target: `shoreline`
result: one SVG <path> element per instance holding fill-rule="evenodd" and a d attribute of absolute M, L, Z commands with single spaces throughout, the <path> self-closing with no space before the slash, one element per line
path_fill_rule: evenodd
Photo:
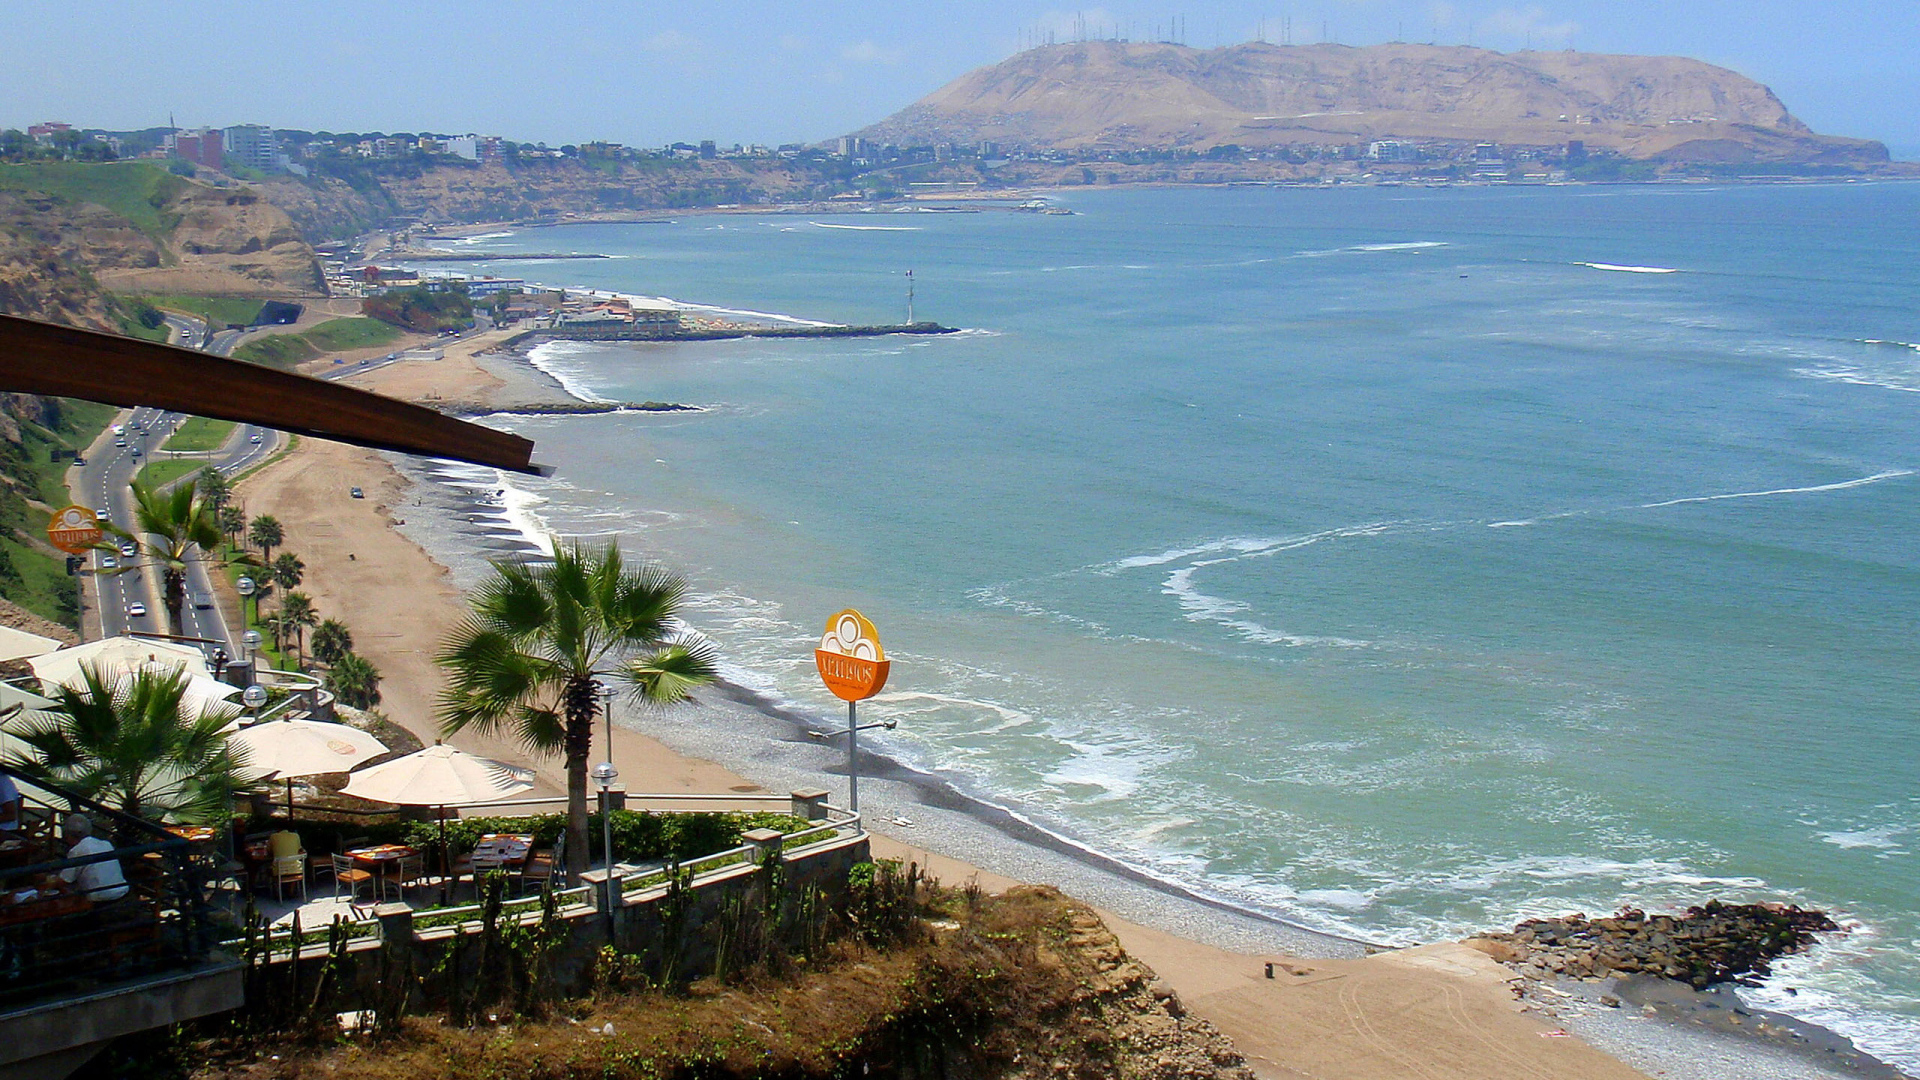
<path fill-rule="evenodd" d="M 1405 988 L 1419 971 L 1383 958 L 1447 954 L 1446 943 L 1359 960 L 1364 946 L 1168 883 L 1053 833 L 933 775 L 919 772 L 869 750 L 863 762 L 869 821 L 888 830 L 874 832 L 876 850 L 921 860 L 945 879 L 988 882 L 1049 881 L 1099 907 L 1127 948 L 1156 968 L 1202 1015 L 1210 1015 L 1253 1060 L 1281 1061 L 1255 1051 L 1271 1035 L 1257 1018 L 1275 1019 L 1271 1001 L 1251 1019 L 1245 1011 L 1275 991 L 1253 974 L 1264 956 L 1342 968 L 1342 978 Z M 704 695 L 697 711 L 658 718 L 617 717 L 614 754 L 630 790 L 716 790 L 820 785 L 824 774 L 845 775 L 842 754 L 805 738 L 814 721 L 746 687 L 730 685 Z M 370 459 L 364 463 L 387 477 L 379 487 L 382 515 L 381 529 L 408 549 L 394 560 L 433 568 L 431 590 L 409 589 L 410 602 L 432 608 L 448 597 L 457 610 L 462 565 L 531 546 L 511 520 L 512 506 L 453 494 L 444 474 L 361 451 L 331 448 Z M 1612 1059 L 1575 1038 L 1549 1041 L 1577 1046 L 1594 1057 L 1574 1071 L 1523 1075 L 1635 1076 L 1621 1061 L 1676 1077 L 1806 1076 L 1815 1059 L 1795 1055 L 1784 1065 L 1748 1036 L 1725 1033 L 1698 1039 L 1650 1036 L 1671 1026 L 1619 1023 L 1620 1012 L 1600 1009 L 1598 1018 L 1563 1018 L 1611 1044 Z M 575 401 L 564 385 L 520 353 L 483 352 L 480 340 L 437 361 L 406 361 L 351 380 L 390 393 L 404 385 L 477 398 L 495 413 L 531 399 Z M 1509 1021 L 1540 1027 L 1520 1010 L 1558 1018 L 1539 995 L 1518 1004 L 1501 973 L 1478 968 L 1431 978 L 1466 979 L 1488 1002 L 1507 998 Z M 333 581 L 341 569 L 339 552 L 309 555 L 303 547 L 314 581 Z M 467 748 L 520 761 L 518 748 L 483 739 Z M 1538 1049 L 1544 1030 L 1513 1028 L 1516 1044 Z M 337 486 L 351 482 L 331 466 L 309 480 Z M 557 762 L 535 762 L 547 789 L 558 779 Z M 795 752 L 780 761 L 752 749 L 777 743 Z M 1483 1061 L 1479 1070 L 1434 1075 L 1509 1076 Z M 422 681 L 419 669 L 400 674 L 379 663 L 391 681 Z M 431 699 L 414 688 L 408 695 L 415 709 Z M 411 729 L 426 712 L 394 718 Z M 322 453 L 307 441 L 291 457 Z M 921 846 L 923 836 L 939 836 L 939 850 Z M 289 524 L 290 543 L 304 544 L 300 530 Z M 1729 1052 L 1740 1060 L 1731 1072 L 1723 1060 Z M 1423 1029 L 1423 1038 L 1445 1038 L 1446 1032 Z M 1863 1075 L 1822 1070 L 1812 1075 Z M 1456 968 L 1471 961 L 1446 959 Z"/>

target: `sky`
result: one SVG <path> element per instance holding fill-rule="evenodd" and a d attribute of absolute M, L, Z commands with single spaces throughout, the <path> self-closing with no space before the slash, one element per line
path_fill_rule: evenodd
<path fill-rule="evenodd" d="M 711 0 L 706 4 L 560 0 L 526 3 L 337 0 L 280 2 L 7 0 L 0 18 L 0 126 L 21 127 L 48 119 L 111 129 L 248 123 L 312 130 L 496 134 L 555 146 L 598 139 L 643 147 L 711 138 L 723 143 L 819 142 L 879 120 L 977 66 L 999 62 L 1035 40 L 1070 40 L 1083 25 L 1094 35 L 1156 39 L 1180 29 L 1187 45 L 1205 48 L 1257 38 L 1364 45 L 1399 39 L 1515 50 L 1527 47 L 1690 56 L 1728 67 L 1768 85 L 1817 132 L 1884 140 L 1900 158 L 1920 159 L 1920 0 L 1233 0 L 1204 4 L 1111 2 L 1086 8 L 1008 0 L 905 5 Z"/>

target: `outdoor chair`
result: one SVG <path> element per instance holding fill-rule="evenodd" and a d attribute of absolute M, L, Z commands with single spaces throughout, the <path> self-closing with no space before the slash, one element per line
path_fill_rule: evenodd
<path fill-rule="evenodd" d="M 536 849 L 524 865 L 520 876 L 523 888 L 542 888 L 549 882 L 565 885 L 564 855 L 565 837 L 564 833 L 556 842 L 553 848 L 544 851 Z"/>
<path fill-rule="evenodd" d="M 377 901 L 379 884 L 374 874 L 357 866 L 351 857 L 334 853 L 331 857 L 332 868 L 335 884 L 334 894 L 337 899 L 340 886 L 344 884 L 349 888 L 349 896 L 350 902 L 357 898 L 359 888 L 364 885 L 368 889 L 370 896 Z"/>
<path fill-rule="evenodd" d="M 308 896 L 308 870 L 307 855 L 303 852 L 297 852 L 292 854 L 274 857 L 271 862 L 271 875 L 278 900 L 284 901 L 286 888 L 289 883 L 298 883 L 302 900 L 306 900 Z"/>
<path fill-rule="evenodd" d="M 390 880 L 397 896 L 404 900 L 406 887 L 410 885 L 421 886 L 426 885 L 425 859 L 423 855 L 416 854 L 401 857 L 397 860 Z"/>

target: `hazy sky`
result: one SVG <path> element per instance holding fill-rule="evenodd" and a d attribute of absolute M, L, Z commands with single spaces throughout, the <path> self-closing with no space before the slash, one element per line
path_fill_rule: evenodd
<path fill-rule="evenodd" d="M 1186 43 L 1198 47 L 1281 36 L 1290 17 L 1293 42 L 1375 43 L 1400 38 L 1512 50 L 1527 47 L 1688 55 L 1727 66 L 1771 86 L 1796 114 L 1820 132 L 1881 139 L 1903 157 L 1920 155 L 1920 0 L 1339 0 L 1134 4 L 1122 0 L 1084 9 L 1002 0 L 916 4 L 784 2 L 638 3 L 559 1 L 505 4 L 343 0 L 270 4 L 179 0 L 164 3 L 5 0 L 0 28 L 0 126 L 17 126 L 48 119 L 119 129 L 164 125 L 170 111 L 182 126 L 254 122 L 305 129 L 476 132 L 557 145 L 597 138 L 637 145 L 715 138 L 724 143 L 818 141 L 876 121 L 974 67 L 1003 59 L 1046 31 L 1068 40 L 1082 20 L 1097 32 L 1147 39 L 1183 18 Z"/>

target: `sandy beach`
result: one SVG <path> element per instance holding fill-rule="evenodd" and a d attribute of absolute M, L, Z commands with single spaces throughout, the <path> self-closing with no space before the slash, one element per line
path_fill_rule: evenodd
<path fill-rule="evenodd" d="M 1642 1077 L 1791 1077 L 1860 1075 L 1822 1069 L 1802 1056 L 1700 1038 L 1629 1012 L 1568 1000 L 1563 1009 L 1518 994 L 1515 972 L 1456 942 L 1377 952 L 1354 943 L 1237 914 L 1111 872 L 1067 849 L 1023 844 L 962 808 L 942 807 L 909 778 L 878 777 L 861 785 L 876 856 L 918 861 L 941 881 L 1000 889 L 1024 880 L 1051 883 L 1098 906 L 1127 949 L 1157 971 L 1193 1010 L 1221 1028 L 1262 1077 L 1596 1080 Z M 437 737 L 433 706 L 443 683 L 432 654 L 465 611 L 454 573 L 408 537 L 428 515 L 449 513 L 381 454 L 310 439 L 239 486 L 248 514 L 273 513 L 286 528 L 286 543 L 308 566 L 304 586 L 322 615 L 346 622 L 360 652 L 383 673 L 381 711 L 429 743 Z M 821 772 L 808 776 L 771 762 L 758 769 L 751 753 L 729 755 L 738 772 L 705 759 L 704 747 L 763 738 L 805 742 L 786 721 L 765 714 L 747 695 L 710 692 L 670 717 L 644 718 L 659 739 L 635 730 L 643 719 L 617 713 L 612 757 L 629 792 L 755 791 L 814 785 L 844 791 L 821 751 Z M 506 335 L 493 334 L 458 343 L 437 361 L 404 361 L 350 379 L 352 383 L 387 395 L 470 411 L 566 399 L 551 380 L 518 358 L 485 353 Z M 544 796 L 561 794 L 565 782 L 558 758 L 531 758 L 509 737 L 465 732 L 450 741 L 473 752 L 536 767 Z"/>

